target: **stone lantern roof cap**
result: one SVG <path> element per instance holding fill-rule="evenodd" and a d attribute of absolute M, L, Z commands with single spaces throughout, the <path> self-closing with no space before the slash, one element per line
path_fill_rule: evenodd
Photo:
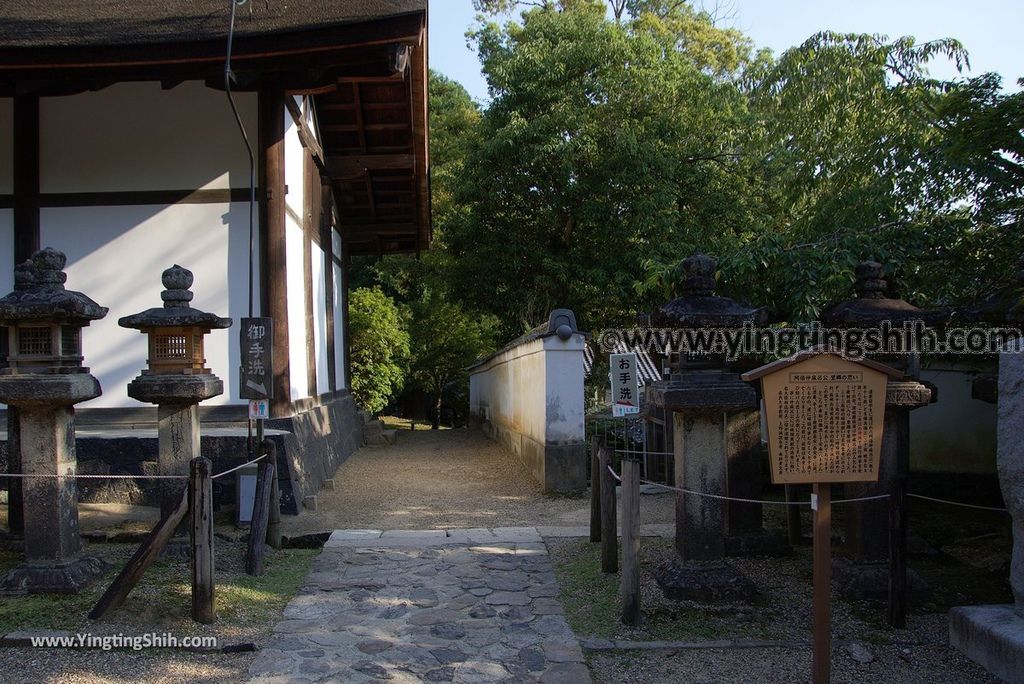
<path fill-rule="evenodd" d="M 822 323 L 829 326 L 869 326 L 888 321 L 896 326 L 911 321 L 921 321 L 930 326 L 940 325 L 946 322 L 949 317 L 949 311 L 941 309 L 921 309 L 901 299 L 886 297 L 888 285 L 885 279 L 883 265 L 874 261 L 862 261 L 855 268 L 855 296 L 830 307 L 822 315 Z"/>
<path fill-rule="evenodd" d="M 697 253 L 681 261 L 680 267 L 683 273 L 682 284 L 682 295 L 662 306 L 653 316 L 653 324 L 668 327 L 740 327 L 745 323 L 764 324 L 767 320 L 767 311 L 765 307 L 752 308 L 726 297 L 715 295 L 717 261 L 708 255 Z"/>
<path fill-rule="evenodd" d="M 164 302 L 163 306 L 149 309 L 142 312 L 120 318 L 118 324 L 122 327 L 142 330 L 161 327 L 199 327 L 207 329 L 220 329 L 229 328 L 233 323 L 232 319 L 219 317 L 215 314 L 192 308 L 189 304 L 194 295 L 190 290 L 194 280 L 192 272 L 176 264 L 162 273 L 162 283 L 166 289 L 161 294 L 161 298 Z"/>
<path fill-rule="evenodd" d="M 15 290 L 0 299 L 0 324 L 11 324 L 26 321 L 85 326 L 92 320 L 102 319 L 108 313 L 108 309 L 99 305 L 85 294 L 65 289 L 66 275 L 63 270 L 67 261 L 66 256 L 59 251 L 48 247 L 35 253 L 32 258 L 15 266 Z"/>

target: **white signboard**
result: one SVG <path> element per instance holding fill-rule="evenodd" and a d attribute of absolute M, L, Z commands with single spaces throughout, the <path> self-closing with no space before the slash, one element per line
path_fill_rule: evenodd
<path fill-rule="evenodd" d="M 612 395 L 612 414 L 617 417 L 639 413 L 639 379 L 637 369 L 637 361 L 635 353 L 610 354 L 610 368 Z"/>
<path fill-rule="evenodd" d="M 269 401 L 265 399 L 259 400 L 249 400 L 249 418 L 252 420 L 267 420 L 270 418 L 269 411 Z"/>

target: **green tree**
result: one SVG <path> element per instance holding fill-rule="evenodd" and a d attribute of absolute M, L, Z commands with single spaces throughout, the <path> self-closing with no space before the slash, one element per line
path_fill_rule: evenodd
<path fill-rule="evenodd" d="M 603 2 L 555 2 L 523 12 L 521 23 L 483 24 L 475 36 L 493 100 L 482 119 L 480 141 L 470 152 L 457 196 L 468 208 L 446 227 L 444 241 L 450 260 L 450 285 L 457 299 L 476 309 L 492 312 L 502 320 L 502 338 L 515 336 L 544 318 L 557 305 L 580 311 L 582 324 L 594 328 L 627 321 L 650 302 L 638 302 L 633 287 L 645 258 L 675 258 L 686 248 L 713 240 L 734 243 L 757 209 L 746 200 L 745 175 L 738 172 L 738 133 L 747 114 L 741 89 L 693 57 L 693 44 L 684 44 L 651 13 L 619 23 L 607 17 Z M 706 35 L 721 38 L 705 17 Z"/>
<path fill-rule="evenodd" d="M 422 390 L 435 398 L 435 407 L 432 419 L 434 429 L 438 429 L 446 392 L 453 383 L 465 384 L 467 377 L 466 368 L 474 361 L 493 349 L 493 319 L 467 313 L 460 305 L 446 301 L 441 296 L 429 295 L 413 304 L 411 323 L 412 351 L 411 374 L 414 381 Z"/>
<path fill-rule="evenodd" d="M 410 349 L 410 340 L 402 314 L 394 302 L 379 289 L 360 288 L 352 291 L 349 298 L 349 328 L 351 336 L 350 349 L 352 374 L 351 391 L 358 405 L 372 413 L 377 413 L 385 408 L 389 402 L 402 388 Z"/>

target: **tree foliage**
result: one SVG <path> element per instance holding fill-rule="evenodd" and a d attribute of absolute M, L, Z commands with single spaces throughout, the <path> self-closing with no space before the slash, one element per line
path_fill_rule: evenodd
<path fill-rule="evenodd" d="M 996 73 L 942 81 L 929 76 L 928 66 L 938 59 L 967 67 L 966 49 L 952 38 L 920 43 L 911 38 L 822 32 L 776 57 L 699 7 L 681 0 L 474 0 L 482 18 L 471 34 L 489 85 L 490 103 L 481 108 L 456 82 L 431 74 L 430 111 L 435 243 L 423 258 L 393 257 L 368 262 L 359 277 L 412 307 L 414 351 L 416 383 L 436 388 L 450 375 L 429 370 L 456 367 L 470 352 L 449 347 L 442 332 L 495 317 L 466 338 L 487 344 L 513 338 L 543 320 L 554 307 L 572 307 L 585 329 L 624 324 L 676 295 L 678 261 L 698 250 L 718 256 L 723 293 L 769 306 L 774 320 L 805 321 L 815 318 L 826 304 L 849 295 L 854 263 L 869 257 L 887 264 L 893 293 L 924 305 L 971 301 L 1010 281 L 1024 244 L 1022 189 L 1024 182 L 1024 93 L 1007 94 Z"/>
<path fill-rule="evenodd" d="M 434 427 L 438 426 L 446 389 L 453 383 L 465 384 L 468 377 L 466 369 L 474 361 L 492 349 L 494 322 L 491 317 L 470 314 L 458 304 L 446 300 L 436 294 L 431 294 L 412 304 L 411 332 L 412 346 L 411 376 L 416 385 L 435 398 Z"/>
<path fill-rule="evenodd" d="M 351 368 L 352 376 L 350 383 L 352 393 L 358 405 L 371 413 L 377 413 L 384 409 L 392 398 L 402 389 L 410 350 L 410 340 L 405 321 L 394 301 L 377 288 L 361 288 L 351 291 L 349 299 L 349 319 Z"/>
<path fill-rule="evenodd" d="M 735 174 L 739 124 L 747 114 L 740 90 L 712 74 L 678 46 L 675 35 L 652 28 L 656 22 L 649 17 L 621 24 L 607 18 L 602 3 L 582 2 L 526 11 L 522 23 L 483 24 L 475 35 L 493 100 L 482 118 L 480 143 L 471 151 L 458 193 L 468 212 L 446 228 L 444 241 L 451 260 L 451 280 L 460 299 L 502 318 L 506 338 L 530 328 L 556 306 L 575 308 L 588 326 L 626 321 L 623 303 L 634 298 L 633 284 L 646 257 L 675 258 L 681 242 L 703 243 L 712 232 L 733 232 L 749 222 L 751 207 L 740 176 Z"/>

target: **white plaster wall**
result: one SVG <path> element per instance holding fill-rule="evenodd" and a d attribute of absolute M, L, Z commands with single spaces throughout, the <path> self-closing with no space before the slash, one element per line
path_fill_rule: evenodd
<path fill-rule="evenodd" d="M 95 322 L 82 333 L 86 363 L 102 384 L 104 395 L 80 406 L 89 407 L 137 407 L 141 404 L 127 397 L 126 386 L 146 364 L 146 343 L 142 333 L 117 326 L 117 319 L 161 304 L 160 272 L 175 263 L 192 270 L 195 276 L 193 306 L 235 319 L 235 326 L 227 330 L 213 331 L 206 339 L 207 365 L 224 381 L 225 393 L 206 404 L 240 403 L 238 392 L 237 320 L 247 314 L 248 256 L 248 207 L 246 203 L 160 206 L 52 208 L 41 211 L 41 244 L 61 250 L 68 255 L 68 288 L 83 292 L 110 310 L 105 319 Z M 0 266 L 0 280 L 11 271 Z"/>
<path fill-rule="evenodd" d="M 9 98 L 0 98 L 0 194 L 11 194 L 13 190 L 13 151 L 12 147 L 13 139 L 13 100 Z"/>
<path fill-rule="evenodd" d="M 316 366 L 317 392 L 321 394 L 327 393 L 330 388 L 329 378 L 327 329 L 326 318 L 327 314 L 326 281 L 326 256 L 322 250 L 316 243 L 312 241 L 311 246 L 312 267 L 311 271 L 313 291 L 313 297 L 314 315 L 313 319 L 314 335 L 314 347 Z"/>
<path fill-rule="evenodd" d="M 206 88 L 202 82 L 187 82 L 166 91 L 157 82 L 115 84 L 100 91 L 40 100 L 41 140 L 41 191 L 45 193 L 249 187 L 248 156 L 224 92 Z M 237 93 L 235 99 L 253 146 L 257 139 L 257 96 L 252 93 Z"/>
<path fill-rule="evenodd" d="M 306 398 L 310 395 L 307 371 L 305 316 L 304 251 L 304 236 L 301 223 L 303 212 L 304 181 L 303 164 L 304 152 L 294 123 L 286 109 L 285 116 L 285 181 L 288 191 L 285 199 L 288 210 L 286 214 L 286 238 L 287 290 L 291 400 Z"/>
<path fill-rule="evenodd" d="M 289 220 L 286 224 L 287 274 L 288 327 L 291 399 L 295 400 L 309 397 L 306 349 L 303 261 L 304 237 L 302 230 Z"/>
<path fill-rule="evenodd" d="M 333 280 L 335 308 L 333 312 L 335 337 L 335 365 L 336 385 L 337 389 L 348 389 L 347 380 L 345 374 L 345 345 L 347 341 L 344 334 L 344 312 L 348 304 L 344 291 L 342 267 L 333 263 L 334 275 Z"/>
<path fill-rule="evenodd" d="M 348 389 L 345 373 L 345 346 L 347 342 L 345 335 L 344 322 L 348 304 L 343 285 L 343 268 L 332 259 L 334 296 L 334 306 L 335 368 L 336 388 L 341 389 Z M 331 247 L 333 256 L 339 260 L 343 257 L 342 238 L 336 230 L 331 230 Z"/>
<path fill-rule="evenodd" d="M 912 470 L 973 473 L 996 473 L 996 455 L 997 406 L 971 397 L 972 381 L 977 375 L 974 368 L 959 364 L 941 364 L 922 369 L 921 379 L 934 383 L 938 389 L 938 401 L 910 412 L 910 457 Z"/>
<path fill-rule="evenodd" d="M 499 426 L 525 435 L 540 443 L 553 445 L 581 443 L 584 439 L 584 336 L 576 333 L 569 341 L 563 341 L 554 336 L 531 341 L 500 354 L 472 372 L 470 379 L 470 406 L 473 413 Z"/>
<path fill-rule="evenodd" d="M 470 379 L 470 399 L 471 411 L 495 424 L 528 436 L 543 444 L 546 436 L 546 419 L 545 382 L 546 366 L 542 340 L 534 340 L 503 353 L 492 359 L 484 366 L 474 371 Z"/>
<path fill-rule="evenodd" d="M 544 340 L 546 372 L 546 443 L 551 444 L 577 444 L 585 440 L 584 373 L 584 335 L 575 334 L 569 340 L 563 341 L 555 335 Z"/>

